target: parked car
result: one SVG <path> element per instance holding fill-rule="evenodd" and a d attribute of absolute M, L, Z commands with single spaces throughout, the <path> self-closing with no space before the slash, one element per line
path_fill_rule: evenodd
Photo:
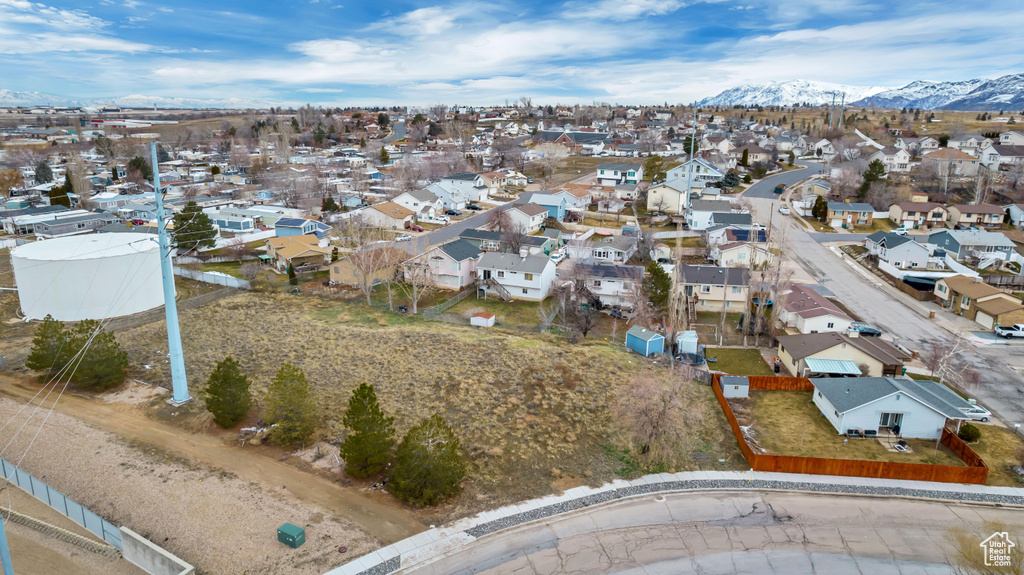
<path fill-rule="evenodd" d="M 462 215 L 460 214 L 462 213 L 457 210 L 453 209 L 449 209 L 444 212 L 445 215 L 453 216 L 457 216 Z"/>
<path fill-rule="evenodd" d="M 482 207 L 477 205 L 470 204 L 465 206 L 465 209 L 473 211 L 480 211 L 483 209 Z"/>
<path fill-rule="evenodd" d="M 996 335 L 1007 339 L 1012 338 L 1020 338 L 1024 337 L 1024 324 L 1016 324 L 1009 326 L 997 326 L 994 331 Z"/>
<path fill-rule="evenodd" d="M 133 225 L 145 225 L 147 222 L 145 220 L 139 219 L 133 219 L 129 222 Z"/>
<path fill-rule="evenodd" d="M 787 206 L 780 206 L 778 210 L 780 214 L 785 215 L 790 215 L 790 208 Z"/>
<path fill-rule="evenodd" d="M 860 335 L 870 337 L 878 337 L 882 335 L 882 332 L 878 329 L 864 322 L 851 322 L 850 329 L 857 331 Z"/>
<path fill-rule="evenodd" d="M 785 192 L 786 186 L 785 184 L 780 184 L 774 188 L 774 193 L 777 194 L 781 194 Z"/>
<path fill-rule="evenodd" d="M 992 413 L 988 410 L 980 406 L 975 405 L 968 409 L 964 409 L 963 413 L 973 420 L 984 422 L 987 422 L 992 417 Z"/>
<path fill-rule="evenodd" d="M 444 215 L 439 215 L 432 219 L 433 222 L 441 224 L 446 224 L 450 223 L 450 219 L 448 216 Z"/>
<path fill-rule="evenodd" d="M 666 212 L 658 210 L 654 210 L 656 211 L 652 211 L 648 212 L 648 215 L 652 217 L 657 217 L 666 216 L 667 214 Z"/>
<path fill-rule="evenodd" d="M 909 232 L 908 232 L 907 228 L 899 227 L 892 230 L 892 233 L 901 236 L 907 236 Z"/>
<path fill-rule="evenodd" d="M 421 226 L 407 222 L 406 221 L 405 229 L 407 230 L 419 232 L 423 232 L 425 230 Z"/>
<path fill-rule="evenodd" d="M 550 258 L 555 265 L 557 265 L 563 261 L 566 257 L 565 253 L 557 252 L 550 255 Z"/>
<path fill-rule="evenodd" d="M 527 179 L 527 183 L 530 184 L 534 183 L 534 181 L 532 177 L 528 177 Z"/>
<path fill-rule="evenodd" d="M 395 241 L 397 242 L 410 241 L 413 237 L 407 234 L 403 234 L 396 237 Z"/>

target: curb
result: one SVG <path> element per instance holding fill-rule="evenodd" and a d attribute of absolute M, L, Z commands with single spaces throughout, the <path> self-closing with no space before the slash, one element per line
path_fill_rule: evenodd
<path fill-rule="evenodd" d="M 744 472 L 702 472 L 666 473 L 644 476 L 632 481 L 617 480 L 596 488 L 576 487 L 563 493 L 483 512 L 473 517 L 458 520 L 448 526 L 432 529 L 378 550 L 330 571 L 326 575 L 387 575 L 409 567 L 426 564 L 479 539 L 505 530 L 590 507 L 653 494 L 750 491 L 791 492 L 868 497 L 894 497 L 948 503 L 1024 508 L 1024 489 L 853 477 L 790 474 L 748 471 Z"/>

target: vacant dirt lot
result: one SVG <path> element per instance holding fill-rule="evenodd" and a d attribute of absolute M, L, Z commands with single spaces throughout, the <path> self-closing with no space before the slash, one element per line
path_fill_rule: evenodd
<path fill-rule="evenodd" d="M 439 413 L 454 426 L 473 462 L 465 493 L 452 504 L 430 512 L 426 519 L 442 520 L 542 494 L 579 482 L 599 483 L 613 478 L 622 465 L 609 451 L 619 443 L 608 409 L 615 397 L 639 370 L 651 367 L 644 359 L 600 341 L 573 346 L 554 336 L 516 336 L 374 312 L 358 306 L 290 295 L 246 293 L 180 314 L 192 394 L 197 396 L 215 363 L 230 353 L 254 379 L 257 395 L 262 395 L 279 366 L 288 361 L 303 368 L 316 388 L 326 440 L 342 436 L 341 416 L 352 390 L 362 382 L 375 383 L 384 408 L 395 416 L 399 435 L 432 413 Z M 150 365 L 138 375 L 143 380 L 169 385 L 163 324 L 155 323 L 118 334 L 134 365 Z M 716 421 L 706 429 L 694 429 L 704 450 L 697 458 L 709 466 L 731 468 L 741 463 L 733 440 L 724 433 L 724 423 Z M 710 389 L 693 387 L 688 401 L 705 402 L 717 413 Z"/>
<path fill-rule="evenodd" d="M 96 429 L 57 411 L 52 412 L 22 463 L 22 467 L 116 525 L 125 525 L 198 567 L 202 573 L 298 573 L 319 574 L 380 544 L 346 521 L 293 497 L 285 490 L 267 488 L 211 467 L 200 465 L 142 443 L 129 444 L 117 436 Z M 22 457 L 53 399 L 52 395 L 5 452 L 3 457 L 16 462 Z M 287 521 L 307 528 L 307 544 L 295 551 L 276 542 L 276 527 Z M 9 421 L 25 402 L 0 399 L 0 420 Z M 27 409 L 5 429 L 2 438 L 5 445 L 22 425 L 32 409 Z M 348 546 L 346 555 L 338 554 L 338 545 Z"/>

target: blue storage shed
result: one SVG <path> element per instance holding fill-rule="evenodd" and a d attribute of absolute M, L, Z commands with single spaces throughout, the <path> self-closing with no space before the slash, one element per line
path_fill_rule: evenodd
<path fill-rule="evenodd" d="M 664 353 L 664 336 L 656 332 L 637 326 L 633 326 L 627 331 L 625 343 L 626 347 L 644 356 Z"/>

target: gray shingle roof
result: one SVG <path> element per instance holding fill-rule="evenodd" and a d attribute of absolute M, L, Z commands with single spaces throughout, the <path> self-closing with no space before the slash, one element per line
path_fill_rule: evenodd
<path fill-rule="evenodd" d="M 691 211 L 718 212 L 728 212 L 732 210 L 732 203 L 726 200 L 693 200 L 691 203 Z"/>
<path fill-rule="evenodd" d="M 477 265 L 478 269 L 494 269 L 528 273 L 542 273 L 548 265 L 554 265 L 549 257 L 545 255 L 531 255 L 525 258 L 520 257 L 519 254 L 513 254 L 497 252 L 487 252 L 482 256 L 480 261 Z"/>
<path fill-rule="evenodd" d="M 707 265 L 694 265 L 680 264 L 679 269 L 681 281 L 686 284 L 713 285 L 746 286 L 748 278 L 748 270 L 744 268 L 725 268 Z"/>
<path fill-rule="evenodd" d="M 647 342 L 657 339 L 664 339 L 663 335 L 655 331 L 649 330 L 637 325 L 635 325 L 627 331 L 627 335 L 631 335 Z"/>
<path fill-rule="evenodd" d="M 942 383 L 885 377 L 860 377 L 858 378 L 816 378 L 811 380 L 817 391 L 821 392 L 840 413 L 844 413 L 885 397 L 901 392 L 949 418 L 967 419 L 962 410 L 973 407 Z"/>
<path fill-rule="evenodd" d="M 446 254 L 454 260 L 459 262 L 474 258 L 480 255 L 482 251 L 471 243 L 463 239 L 457 239 L 440 246 L 440 249 Z"/>
<path fill-rule="evenodd" d="M 874 212 L 874 208 L 870 204 L 864 203 L 829 202 L 827 204 L 828 210 L 836 212 Z"/>
<path fill-rule="evenodd" d="M 742 225 L 750 225 L 752 222 L 751 214 L 747 213 L 715 212 L 712 215 L 713 222 L 717 224 Z"/>
<path fill-rule="evenodd" d="M 642 279 L 645 269 L 641 266 L 602 264 L 594 264 L 577 264 L 581 273 L 588 278 L 627 278 L 637 280 Z"/>

